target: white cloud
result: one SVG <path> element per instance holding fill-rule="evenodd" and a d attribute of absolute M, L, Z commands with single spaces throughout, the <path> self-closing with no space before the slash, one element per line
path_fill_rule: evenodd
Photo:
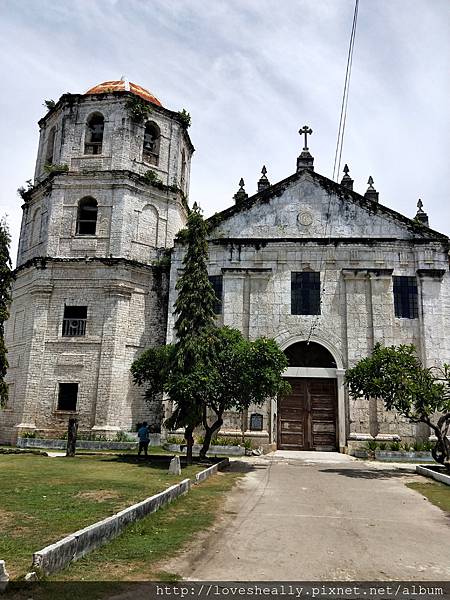
<path fill-rule="evenodd" d="M 57 98 L 66 91 L 81 92 L 102 81 L 125 76 L 153 91 L 170 109 L 188 108 L 194 120 L 190 133 L 197 150 L 192 164 L 191 195 L 209 215 L 230 205 L 240 177 L 245 177 L 248 193 L 255 191 L 262 164 L 266 164 L 272 183 L 293 173 L 301 144 L 297 129 L 307 122 L 314 131 L 310 146 L 318 173 L 331 176 L 354 0 L 187 0 L 49 0 L 5 0 L 1 7 L 0 50 L 3 62 L 0 107 L 2 124 L 0 213 L 8 212 L 13 238 L 17 244 L 21 213 L 15 189 L 33 174 L 38 134 L 36 122 L 42 115 L 44 98 Z M 348 162 L 357 191 L 365 192 L 368 175 L 373 174 L 381 202 L 412 217 L 418 197 L 422 198 L 433 227 L 450 234 L 450 210 L 447 197 L 449 119 L 448 115 L 449 79 L 448 3 L 444 0 L 361 0 L 350 94 L 343 162 Z"/>

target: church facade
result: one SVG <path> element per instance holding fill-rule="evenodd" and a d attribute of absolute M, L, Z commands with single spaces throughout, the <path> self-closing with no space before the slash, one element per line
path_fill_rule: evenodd
<path fill-rule="evenodd" d="M 111 436 L 143 419 L 160 420 L 171 408 L 145 405 L 141 389 L 133 386 L 128 368 L 144 348 L 173 340 L 175 286 L 186 248 L 175 237 L 186 221 L 190 161 L 193 149 L 180 115 L 166 109 L 145 89 L 123 82 L 106 82 L 82 95 L 65 95 L 41 122 L 41 136 L 34 185 L 25 203 L 11 315 L 8 326 L 10 401 L 0 415 L 0 440 L 13 442 L 27 431 L 52 437 L 65 428 L 68 416 L 78 416 L 81 430 Z M 450 363 L 450 345 L 447 322 L 450 313 L 449 238 L 429 228 L 422 206 L 413 221 L 382 205 L 371 181 L 364 195 L 355 192 L 348 168 L 339 184 L 317 173 L 306 143 L 292 176 L 271 185 L 264 167 L 256 195 L 248 197 L 242 181 L 233 206 L 210 218 L 209 274 L 216 293 L 217 323 L 237 328 L 248 338 L 273 337 L 286 353 L 290 364 L 285 374 L 293 390 L 286 399 L 268 399 L 263 407 L 252 406 L 245 414 L 228 414 L 221 434 L 251 439 L 254 446 L 342 451 L 365 440 L 426 439 L 430 431 L 383 409 L 382 401 L 350 400 L 344 385 L 344 370 L 371 352 L 374 344 L 415 344 L 424 365 Z M 139 124 L 130 112 L 136 96 L 152 110 Z M 50 164 L 61 168 L 48 173 Z"/>

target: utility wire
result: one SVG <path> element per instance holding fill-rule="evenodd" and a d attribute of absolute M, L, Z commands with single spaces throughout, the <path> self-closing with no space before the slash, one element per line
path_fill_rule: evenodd
<path fill-rule="evenodd" d="M 340 118 L 336 148 L 333 171 L 333 180 L 337 180 L 339 176 L 346 119 L 348 102 L 350 78 L 352 66 L 353 53 L 355 40 L 358 11 L 359 0 L 356 0 L 349 46 L 347 64 L 341 108 Z M 331 194 L 329 194 L 329 199 L 324 232 L 324 238 L 328 237 L 331 243 Z M 319 315 L 316 315 L 312 322 L 306 343 L 309 344 L 312 336 L 318 324 L 319 319 Z M 320 306 L 322 306 L 326 286 L 327 270 L 325 269 L 320 291 Z M 319 272 L 321 272 L 323 265 L 323 251 L 320 260 Z"/>
<path fill-rule="evenodd" d="M 345 79 L 343 95 L 342 100 L 337 142 L 335 154 L 332 179 L 336 181 L 339 175 L 343 145 L 344 136 L 346 121 L 348 101 L 350 81 L 352 66 L 353 53 L 355 41 L 356 31 L 358 12 L 359 0 L 356 0 L 355 5 L 352 27 L 349 46 Z"/>

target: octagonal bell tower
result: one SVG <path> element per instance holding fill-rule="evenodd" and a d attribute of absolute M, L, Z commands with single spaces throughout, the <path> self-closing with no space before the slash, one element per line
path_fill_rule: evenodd
<path fill-rule="evenodd" d="M 64 94 L 56 104 L 40 121 L 40 139 L 35 172 L 35 184 L 25 204 L 18 259 L 18 266 L 37 256 L 116 256 L 148 263 L 156 259 L 158 248 L 171 247 L 175 234 L 184 225 L 189 184 L 190 165 L 193 149 L 182 115 L 163 107 L 155 96 L 140 86 L 122 80 L 105 82 L 92 88 L 85 94 Z"/>
<path fill-rule="evenodd" d="M 0 441 L 13 441 L 25 431 L 35 431 L 38 435 L 55 436 L 65 429 L 70 416 L 78 417 L 80 429 L 109 437 L 143 419 L 158 423 L 160 406 L 148 407 L 142 399 L 142 390 L 133 386 L 129 371 L 132 361 L 144 348 L 165 342 L 168 275 L 165 253 L 173 244 L 174 237 L 186 222 L 191 158 L 194 150 L 187 131 L 187 114 L 169 110 L 150 92 L 138 85 L 121 80 L 105 82 L 90 89 L 84 94 L 64 94 L 39 122 L 40 138 L 33 185 L 24 194 L 23 215 L 11 314 L 6 330 L 10 366 L 8 377 L 11 392 L 8 409 L 0 414 Z"/>

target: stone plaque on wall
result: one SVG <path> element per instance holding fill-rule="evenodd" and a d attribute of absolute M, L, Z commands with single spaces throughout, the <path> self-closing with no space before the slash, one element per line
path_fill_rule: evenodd
<path fill-rule="evenodd" d="M 259 413 L 252 413 L 250 417 L 250 430 L 253 431 L 262 431 L 263 427 L 263 415 Z"/>

